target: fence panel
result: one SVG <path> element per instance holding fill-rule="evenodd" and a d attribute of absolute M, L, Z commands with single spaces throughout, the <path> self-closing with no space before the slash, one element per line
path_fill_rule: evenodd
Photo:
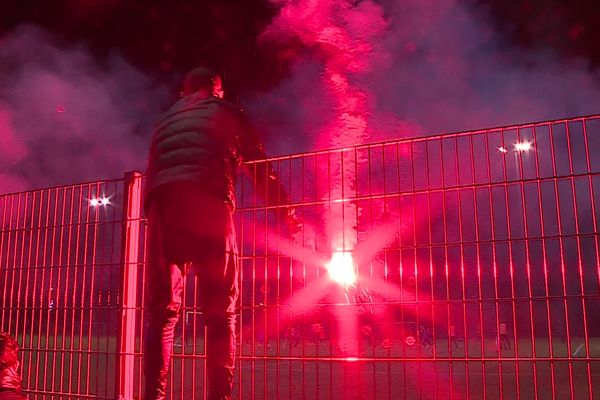
<path fill-rule="evenodd" d="M 117 333 L 122 231 L 122 205 L 117 202 L 123 192 L 123 181 L 116 180 L 74 185 L 14 194 L 0 195 L 0 257 L 2 288 L 1 329 L 17 336 L 21 347 L 23 384 L 30 399 L 45 398 L 94 398 L 115 399 L 115 380 L 109 372 L 115 370 Z"/>
<path fill-rule="evenodd" d="M 238 207 L 236 214 L 242 273 L 235 396 L 241 399 L 589 399 L 600 398 L 600 322 L 600 265 L 598 227 L 600 223 L 600 117 L 596 116 L 461 133 L 400 140 L 274 158 L 249 163 L 237 187 Z M 145 220 L 141 214 L 142 176 L 133 174 L 125 179 L 0 196 L 0 262 L 3 282 L 2 329 L 17 335 L 22 346 L 25 386 L 31 398 L 140 398 L 142 385 L 143 280 L 145 259 Z M 168 398 L 202 398 L 205 391 L 205 335 L 195 276 L 186 278 L 184 304 L 177 326 Z M 255 188 L 252 177 L 269 162 L 285 186 L 304 230 L 293 236 L 277 211 L 286 205 Z M 103 196 L 109 197 L 110 204 L 102 205 Z"/>

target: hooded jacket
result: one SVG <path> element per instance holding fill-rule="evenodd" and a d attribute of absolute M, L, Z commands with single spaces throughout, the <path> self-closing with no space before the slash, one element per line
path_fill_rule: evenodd
<path fill-rule="evenodd" d="M 233 104 L 213 96 L 207 96 L 197 93 L 182 98 L 160 117 L 155 127 L 150 149 L 146 174 L 145 201 L 146 210 L 155 192 L 174 184 L 189 184 L 201 188 L 207 195 L 231 204 L 235 204 L 234 189 L 237 169 L 243 160 L 253 160 L 267 157 L 258 136 L 251 127 L 243 112 Z"/>

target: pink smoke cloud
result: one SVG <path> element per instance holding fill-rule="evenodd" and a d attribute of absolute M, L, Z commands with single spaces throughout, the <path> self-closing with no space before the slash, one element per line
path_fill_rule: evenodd
<path fill-rule="evenodd" d="M 527 52 L 507 45 L 503 37 L 493 28 L 486 15 L 465 3 L 452 0 L 427 1 L 411 0 L 350 1 L 346 0 L 312 1 L 274 1 L 281 11 L 260 39 L 266 50 L 273 46 L 291 63 L 289 76 L 271 91 L 246 99 L 247 107 L 270 138 L 269 147 L 276 153 L 284 153 L 291 149 L 309 150 L 356 144 L 363 135 L 370 141 L 514 124 L 597 113 L 600 96 L 600 77 L 597 70 L 589 68 L 583 60 L 561 61 L 551 50 L 531 49 Z M 334 135 L 325 140 L 324 133 L 348 130 L 349 136 L 341 141 Z M 288 132 L 292 146 L 277 138 L 282 132 Z M 269 118 L 278 113 L 278 119 Z"/>
<path fill-rule="evenodd" d="M 166 90 L 154 86 L 151 80 L 115 54 L 102 65 L 98 64 L 84 46 L 59 47 L 49 34 L 33 26 L 21 26 L 5 36 L 0 51 L 0 69 L 5 83 L 0 90 L 0 193 L 108 178 L 119 178 L 128 170 L 143 170 L 152 123 L 159 113 Z"/>
<path fill-rule="evenodd" d="M 374 113 L 374 100 L 368 88 L 355 82 L 355 76 L 373 71 L 385 67 L 390 57 L 386 50 L 379 46 L 379 42 L 383 39 L 388 26 L 381 7 L 373 1 L 365 1 L 355 4 L 338 0 L 320 1 L 309 0 L 285 3 L 280 12 L 260 38 L 263 42 L 276 41 L 299 41 L 306 50 L 303 57 L 321 64 L 318 76 L 311 74 L 315 81 L 306 83 L 299 96 L 323 96 L 323 102 L 308 101 L 309 113 L 322 114 L 315 108 L 322 107 L 331 110 L 319 122 L 318 126 L 311 125 L 312 132 L 306 132 L 315 139 L 314 147 L 321 148 L 339 147 L 362 143 L 370 138 L 371 131 L 367 118 Z M 303 70 L 293 70 L 298 74 L 303 74 Z"/>
<path fill-rule="evenodd" d="M 13 127 L 8 106 L 0 104 L 0 153 L 4 161 L 8 163 L 15 163 L 27 156 L 28 152 L 25 144 L 22 139 L 23 138 L 18 137 Z"/>
<path fill-rule="evenodd" d="M 307 57 L 319 62 L 321 67 L 315 82 L 305 88 L 306 92 L 316 91 L 328 101 L 308 102 L 310 113 L 318 107 L 328 108 L 327 117 L 312 125 L 309 135 L 315 139 L 315 148 L 336 148 L 364 143 L 371 140 L 372 134 L 368 119 L 375 111 L 370 90 L 356 82 L 355 77 L 385 66 L 389 56 L 378 44 L 383 37 L 388 25 L 381 7 L 370 0 L 354 4 L 344 1 L 309 1 L 285 2 L 279 14 L 263 34 L 260 40 L 290 40 L 299 41 L 306 50 Z M 357 239 L 356 231 L 358 212 L 353 204 L 342 201 L 339 207 L 332 207 L 328 214 L 328 227 L 331 251 L 355 248 Z M 354 164 L 343 161 L 321 166 L 321 173 L 330 175 L 331 179 L 321 191 L 329 191 L 329 197 L 342 200 L 356 190 Z M 345 182 L 351 182 L 345 192 Z"/>

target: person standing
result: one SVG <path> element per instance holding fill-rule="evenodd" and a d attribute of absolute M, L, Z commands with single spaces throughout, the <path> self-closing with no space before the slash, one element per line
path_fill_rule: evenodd
<path fill-rule="evenodd" d="M 245 114 L 235 105 L 225 100 L 220 76 L 210 69 L 199 67 L 192 70 L 186 75 L 180 100 L 161 116 L 155 128 L 149 153 L 144 200 L 149 230 L 149 258 L 146 281 L 147 299 L 147 321 L 144 348 L 145 400 L 164 399 L 172 349 L 174 332 L 182 301 L 183 278 L 190 269 L 198 276 L 202 311 L 205 317 L 207 336 L 206 356 L 208 385 L 208 399 L 213 400 L 231 400 L 234 371 L 236 310 L 239 288 L 239 272 L 237 244 L 232 216 L 235 206 L 234 188 L 238 168 L 243 160 L 257 160 L 267 158 L 259 137 L 252 128 Z M 259 192 L 264 192 L 272 205 L 289 203 L 288 197 L 268 163 L 257 163 L 252 177 Z M 279 207 L 280 217 L 288 223 L 290 231 L 298 231 L 300 227 L 291 207 Z"/>

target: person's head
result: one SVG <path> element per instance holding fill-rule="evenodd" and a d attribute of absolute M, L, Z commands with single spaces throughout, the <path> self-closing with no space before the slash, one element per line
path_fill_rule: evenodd
<path fill-rule="evenodd" d="M 223 98 L 223 93 L 221 77 L 213 70 L 203 67 L 197 67 L 188 72 L 185 77 L 182 94 L 185 96 L 200 92 L 203 92 L 214 97 Z"/>

